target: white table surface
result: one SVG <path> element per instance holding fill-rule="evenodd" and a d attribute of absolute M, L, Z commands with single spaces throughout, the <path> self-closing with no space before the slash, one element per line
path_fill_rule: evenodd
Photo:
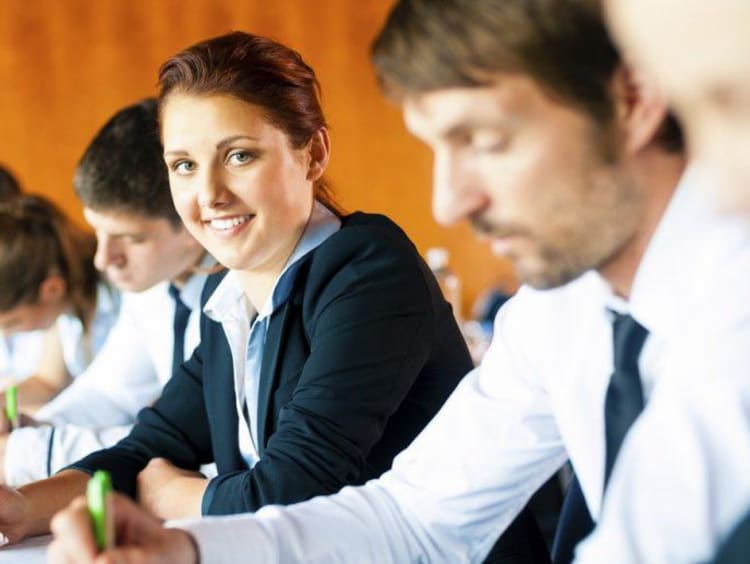
<path fill-rule="evenodd" d="M 44 564 L 46 561 L 46 551 L 47 545 L 52 541 L 52 535 L 40 535 L 42 536 L 32 537 L 24 540 L 20 543 L 0 548 L 0 564 Z"/>

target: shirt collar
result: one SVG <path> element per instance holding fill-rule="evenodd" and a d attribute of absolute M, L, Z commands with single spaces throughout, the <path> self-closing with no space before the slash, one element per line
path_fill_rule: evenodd
<path fill-rule="evenodd" d="M 180 290 L 179 295 L 180 300 L 192 311 L 200 307 L 200 300 L 203 287 L 209 271 L 216 263 L 216 259 L 209 254 L 205 253 L 196 271 L 187 281 Z M 165 290 L 169 288 L 169 284 L 165 284 Z"/>
<path fill-rule="evenodd" d="M 97 287 L 97 310 L 98 314 L 116 314 L 119 310 L 121 299 L 120 293 L 117 289 L 105 282 L 100 282 Z"/>
<path fill-rule="evenodd" d="M 699 174 L 694 167 L 689 167 L 683 175 L 651 240 L 638 267 L 632 284 L 630 297 L 627 302 L 610 293 L 608 308 L 621 313 L 628 310 L 631 315 L 652 333 L 668 335 L 679 329 L 679 325 L 689 309 L 690 301 L 700 289 L 701 280 L 711 275 L 712 266 L 706 262 L 716 258 L 717 245 L 722 246 L 729 239 L 724 231 L 737 229 L 737 225 L 729 225 L 732 221 L 716 212 L 704 177 Z"/>
<path fill-rule="evenodd" d="M 258 318 L 263 319 L 272 313 L 288 299 L 301 259 L 316 248 L 342 227 L 340 219 L 320 202 L 315 201 L 308 223 L 294 250 L 288 259 L 284 268 L 276 280 L 269 297 L 258 313 Z M 221 322 L 232 320 L 251 319 L 256 313 L 245 296 L 235 274 L 231 270 L 219 284 L 204 306 L 204 313 L 214 321 Z"/>

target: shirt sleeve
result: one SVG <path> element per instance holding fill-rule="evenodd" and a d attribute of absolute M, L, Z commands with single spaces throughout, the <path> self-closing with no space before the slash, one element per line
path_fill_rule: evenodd
<path fill-rule="evenodd" d="M 95 451 L 111 446 L 128 434 L 132 425 L 115 426 L 99 429 L 86 428 L 73 425 L 65 425 L 54 427 L 45 425 L 40 427 L 27 427 L 14 430 L 8 437 L 5 453 L 5 483 L 14 487 L 49 477 L 58 471 Z"/>
<path fill-rule="evenodd" d="M 4 483 L 10 486 L 15 487 L 48 477 L 48 455 L 52 430 L 50 426 L 45 425 L 38 427 L 29 427 L 17 429 L 10 433 L 6 443 L 3 461 Z"/>
<path fill-rule="evenodd" d="M 567 458 L 544 391 L 520 358 L 511 354 L 512 320 L 508 319 L 500 328 L 482 366 L 466 377 L 433 421 L 395 461 L 391 471 L 361 487 L 347 487 L 338 494 L 287 507 L 268 507 L 251 516 L 177 524 L 194 534 L 205 562 L 231 562 L 240 552 L 257 555 L 257 562 L 395 563 L 420 561 L 441 563 L 482 562 L 498 537 L 523 507 L 531 495 Z"/>

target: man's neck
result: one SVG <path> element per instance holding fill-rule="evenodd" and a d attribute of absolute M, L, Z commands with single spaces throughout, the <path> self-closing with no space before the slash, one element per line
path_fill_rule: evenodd
<path fill-rule="evenodd" d="M 629 298 L 636 273 L 647 249 L 685 170 L 686 162 L 684 156 L 679 153 L 668 153 L 656 146 L 636 156 L 630 170 L 632 180 L 639 188 L 644 201 L 643 216 L 641 223 L 631 239 L 607 264 L 600 268 L 599 272 L 609 283 L 614 293 L 626 299 Z"/>
<path fill-rule="evenodd" d="M 175 277 L 170 280 L 170 283 L 181 290 L 190 279 L 198 270 L 206 254 L 205 250 L 201 248 L 201 249 L 197 251 L 196 258 L 190 263 L 188 267 Z"/>

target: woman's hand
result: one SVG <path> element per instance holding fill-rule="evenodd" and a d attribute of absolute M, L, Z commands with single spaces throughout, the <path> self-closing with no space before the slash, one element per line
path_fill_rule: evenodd
<path fill-rule="evenodd" d="M 153 514 L 163 519 L 173 519 L 187 517 L 199 517 L 201 513 L 201 503 L 208 481 L 203 475 L 197 472 L 180 469 L 164 458 L 156 458 L 151 460 L 144 470 L 139 473 L 137 480 L 137 491 L 139 504 Z"/>
<path fill-rule="evenodd" d="M 109 495 L 107 500 L 108 510 L 112 512 L 115 525 L 115 546 L 99 554 L 93 536 L 91 520 L 88 511 L 85 497 L 76 498 L 66 509 L 58 513 L 52 520 L 51 528 L 55 538 L 48 548 L 48 562 L 55 564 L 198 564 L 198 551 L 195 543 L 188 533 L 177 529 L 164 528 L 161 522 L 121 495 L 114 493 Z"/>

